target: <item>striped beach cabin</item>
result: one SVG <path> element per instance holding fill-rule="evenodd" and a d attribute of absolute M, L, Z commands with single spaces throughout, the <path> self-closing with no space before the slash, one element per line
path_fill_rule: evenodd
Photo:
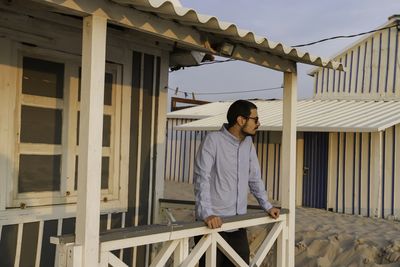
<path fill-rule="evenodd" d="M 293 99 L 297 96 L 297 62 L 342 70 L 341 64 L 324 60 L 237 28 L 234 24 L 223 22 L 214 17 L 198 14 L 195 10 L 182 7 L 178 1 L 134 0 L 15 0 L 0 2 L 0 266 L 150 266 L 163 266 L 173 253 L 174 265 L 193 266 L 205 251 L 215 262 L 216 246 L 223 246 L 235 262 L 243 266 L 243 261 L 219 237 L 218 231 L 209 232 L 202 224 L 173 229 L 168 226 L 152 225 L 159 222 L 159 200 L 163 197 L 164 179 L 165 133 L 169 68 L 178 69 L 185 66 L 198 64 L 205 58 L 209 60 L 216 56 L 223 56 L 283 72 L 284 79 L 286 111 L 284 115 L 286 127 L 283 154 L 290 158 L 284 167 L 286 195 L 282 201 L 282 207 L 289 210 L 276 221 L 263 216 L 233 218 L 231 223 L 226 224 L 227 230 L 254 225 L 274 223 L 272 236 L 253 260 L 255 265 L 259 265 L 272 245 L 277 240 L 280 266 L 294 266 L 294 224 L 295 214 L 292 183 L 294 162 L 290 153 L 296 148 L 292 145 L 295 135 L 295 107 Z M 199 247 L 189 254 L 189 239 L 195 234 L 205 236 Z"/>
<path fill-rule="evenodd" d="M 314 97 L 309 100 L 298 101 L 297 140 L 297 175 L 296 204 L 311 207 L 322 208 L 343 213 L 386 218 L 400 218 L 400 107 L 399 26 L 400 16 L 394 15 L 376 31 L 364 37 L 339 53 L 333 59 L 342 63 L 347 69 L 346 73 L 317 67 L 309 73 L 315 77 Z M 167 133 L 165 179 L 192 183 L 193 160 L 198 144 L 207 131 L 219 129 L 226 120 L 225 115 L 230 102 L 217 102 L 167 114 Z M 284 159 L 281 155 L 280 144 L 282 121 L 281 113 L 282 103 L 278 100 L 255 100 L 261 119 L 261 126 L 254 140 L 261 166 L 262 174 L 270 199 L 279 200 L 279 188 L 281 177 L 280 164 Z"/>
<path fill-rule="evenodd" d="M 400 151 L 399 139 L 400 101 L 324 100 L 313 99 L 297 101 L 297 145 L 296 204 L 308 207 L 322 208 L 345 213 L 384 217 L 400 215 L 400 202 L 398 185 L 400 181 L 400 164 L 397 164 Z M 231 102 L 216 102 L 196 107 L 167 114 L 168 136 L 166 150 L 165 178 L 172 181 L 193 183 L 193 161 L 200 142 L 207 132 L 218 130 L 226 120 L 226 111 Z M 282 178 L 280 167 L 283 160 L 281 154 L 282 100 L 254 100 L 257 106 L 261 124 L 254 140 L 260 163 L 262 177 L 265 182 L 269 198 L 276 201 L 280 201 L 280 182 Z M 206 115 L 210 110 L 216 110 L 219 115 L 194 120 L 203 110 Z M 177 123 L 189 121 L 191 110 L 198 109 L 193 113 L 192 122 L 181 125 Z M 175 117 L 185 114 L 185 119 Z"/>

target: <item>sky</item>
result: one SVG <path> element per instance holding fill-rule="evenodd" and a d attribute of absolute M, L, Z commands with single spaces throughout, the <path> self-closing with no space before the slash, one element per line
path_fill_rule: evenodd
<path fill-rule="evenodd" d="M 289 46 L 307 43 L 329 37 L 361 33 L 375 29 L 386 23 L 389 17 L 395 14 L 400 14 L 400 0 L 292 0 L 271 1 L 273 0 L 181 0 L 182 6 L 192 8 L 201 14 L 213 15 L 222 21 L 234 23 L 240 28 L 248 30 L 275 42 L 279 42 Z M 178 87 L 180 91 L 194 92 L 196 99 L 210 101 L 260 98 L 258 99 L 282 98 L 282 89 L 248 93 L 233 93 L 221 95 L 197 95 L 197 93 L 222 92 L 239 92 L 245 90 L 267 89 L 281 86 L 283 79 L 282 73 L 252 64 L 238 61 L 232 61 L 223 63 L 187 68 L 169 73 L 169 87 L 174 88 Z M 329 58 L 360 38 L 339 39 L 301 48 L 300 50 L 309 52 L 313 55 Z M 313 97 L 313 78 L 307 74 L 314 66 L 298 64 L 298 99 L 304 99 Z M 179 93 L 177 97 L 185 97 L 183 93 Z M 174 92 L 170 91 L 168 96 L 174 96 Z"/>

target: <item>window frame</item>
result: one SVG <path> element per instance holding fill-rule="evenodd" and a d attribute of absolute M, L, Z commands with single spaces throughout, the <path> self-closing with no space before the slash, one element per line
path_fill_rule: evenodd
<path fill-rule="evenodd" d="M 12 177 L 7 178 L 7 191 L 6 208 L 12 208 L 42 206 L 60 204 L 75 204 L 77 200 L 77 192 L 74 187 L 75 179 L 75 158 L 78 153 L 79 148 L 76 142 L 77 136 L 77 115 L 79 110 L 78 91 L 80 81 L 79 70 L 81 63 L 81 57 L 77 55 L 15 43 L 13 60 L 16 64 L 16 100 L 14 117 L 15 147 L 12 166 L 14 170 Z M 103 147 L 102 156 L 109 156 L 109 180 L 108 189 L 101 189 L 102 209 L 119 208 L 124 208 L 125 203 L 123 193 L 127 190 L 121 190 L 125 185 L 126 179 L 121 177 L 120 165 L 121 149 L 122 103 L 122 94 L 123 84 L 122 74 L 123 64 L 111 63 L 106 62 L 106 72 L 113 74 L 112 94 L 112 106 L 104 106 L 104 115 L 111 115 L 110 147 Z M 26 192 L 18 193 L 19 159 L 21 154 L 49 155 L 61 154 L 60 191 Z M 58 109 L 62 111 L 62 136 L 60 145 L 20 143 L 21 113 L 22 105 Z M 28 57 L 64 64 L 64 76 L 63 99 L 22 94 L 23 58 Z"/>

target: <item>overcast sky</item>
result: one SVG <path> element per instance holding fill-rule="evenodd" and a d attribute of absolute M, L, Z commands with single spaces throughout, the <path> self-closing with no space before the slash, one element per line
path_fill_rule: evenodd
<path fill-rule="evenodd" d="M 394 14 L 400 14 L 400 0 L 302 0 L 284 0 L 278 1 L 256 0 L 180 0 L 183 6 L 195 9 L 198 13 L 216 16 L 219 20 L 234 23 L 240 28 L 251 31 L 270 40 L 288 45 L 294 45 L 306 43 L 328 37 L 360 33 L 375 29 L 387 22 L 388 17 Z M 179 90 L 198 93 L 205 92 L 215 92 L 251 90 L 282 86 L 282 73 L 244 62 L 229 62 L 224 63 L 188 68 L 170 73 L 169 80 L 169 87 L 174 88 L 179 87 Z M 336 40 L 302 48 L 300 49 L 315 55 L 328 58 L 358 39 L 356 38 Z M 220 100 L 232 100 L 242 98 L 282 98 L 282 89 L 252 93 L 221 95 L 197 95 L 197 99 L 213 101 Z M 299 99 L 311 98 L 313 94 L 313 78 L 306 74 L 313 66 L 298 64 L 299 94 Z M 182 93 L 178 97 L 184 97 Z M 175 94 L 170 91 L 170 95 Z"/>

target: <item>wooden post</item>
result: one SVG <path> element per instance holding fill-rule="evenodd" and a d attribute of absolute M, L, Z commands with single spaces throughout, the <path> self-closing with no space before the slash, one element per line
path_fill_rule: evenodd
<path fill-rule="evenodd" d="M 286 266 L 294 267 L 294 256 L 295 227 L 295 202 L 296 168 L 296 119 L 297 97 L 297 73 L 286 73 L 285 71 L 284 76 L 283 108 L 283 119 L 282 126 L 283 124 L 282 145 L 282 169 L 281 192 L 282 200 L 281 204 L 283 208 L 289 209 L 287 220 L 286 258 L 285 263 Z"/>
<path fill-rule="evenodd" d="M 89 16 L 84 18 L 83 23 L 82 68 L 80 115 L 79 154 L 77 215 L 76 226 L 76 244 L 82 246 L 82 253 L 81 266 L 99 266 L 99 222 L 100 218 L 101 174 L 102 140 L 103 116 L 105 59 L 106 41 L 107 19 L 99 16 Z"/>
<path fill-rule="evenodd" d="M 382 147 L 383 145 L 383 132 L 373 132 L 371 140 L 371 171 L 370 190 L 371 188 L 370 195 L 370 217 L 381 217 L 382 189 L 382 175 L 383 161 L 382 163 L 383 155 Z"/>

